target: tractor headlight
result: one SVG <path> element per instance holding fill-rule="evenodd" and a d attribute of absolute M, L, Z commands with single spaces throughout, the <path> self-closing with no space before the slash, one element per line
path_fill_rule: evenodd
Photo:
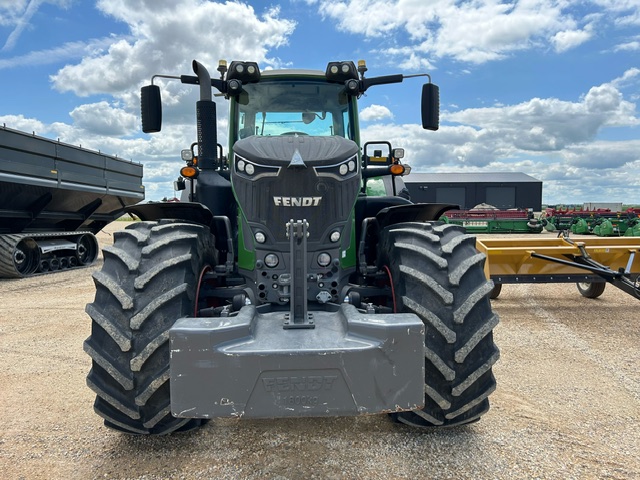
<path fill-rule="evenodd" d="M 340 240 L 341 236 L 340 232 L 337 230 L 336 230 L 332 232 L 330 236 L 330 241 L 334 243 L 338 242 Z"/>
<path fill-rule="evenodd" d="M 256 232 L 254 237 L 255 237 L 256 242 L 261 244 L 265 243 L 266 239 L 266 235 L 263 232 L 259 231 L 257 232 Z"/>
<path fill-rule="evenodd" d="M 247 159 L 240 156 L 241 155 L 235 154 L 235 173 L 239 174 L 244 177 L 251 177 L 252 182 L 265 176 L 277 176 L 280 170 L 280 167 L 255 164 Z"/>
<path fill-rule="evenodd" d="M 318 255 L 317 264 L 322 267 L 327 267 L 331 262 L 331 257 L 328 253 L 324 252 Z"/>
<path fill-rule="evenodd" d="M 318 176 L 331 176 L 341 181 L 352 176 L 357 172 L 358 168 L 357 167 L 358 163 L 357 154 L 340 163 L 330 166 L 314 167 Z"/>
<path fill-rule="evenodd" d="M 279 263 L 279 259 L 277 255 L 273 253 L 270 253 L 265 256 L 265 265 L 270 268 L 275 268 Z"/>

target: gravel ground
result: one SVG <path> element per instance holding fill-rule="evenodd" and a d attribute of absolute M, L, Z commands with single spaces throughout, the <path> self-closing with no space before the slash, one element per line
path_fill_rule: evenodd
<path fill-rule="evenodd" d="M 385 416 L 347 418 L 268 420 L 215 420 L 196 432 L 156 438 L 129 437 L 106 429 L 92 410 L 94 395 L 84 384 L 91 362 L 82 349 L 82 341 L 89 335 L 90 321 L 83 308 L 94 296 L 91 273 L 100 267 L 100 262 L 91 268 L 26 279 L 0 281 L 0 416 L 0 479 L 98 478 L 147 479 L 172 478 L 375 479 L 404 478 L 507 479 L 640 479 L 640 320 L 638 300 L 609 286 L 601 298 L 591 301 L 580 297 L 574 285 L 506 285 L 493 305 L 502 318 L 494 334 L 502 356 L 494 370 L 499 386 L 491 398 L 493 408 L 477 424 L 445 430 L 418 431 L 393 423 Z M 110 232 L 122 226 L 119 222 L 98 235 L 102 246 L 111 243 Z"/>

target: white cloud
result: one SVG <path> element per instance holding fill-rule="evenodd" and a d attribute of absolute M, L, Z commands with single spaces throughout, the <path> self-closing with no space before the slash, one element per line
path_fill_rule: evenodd
<path fill-rule="evenodd" d="M 637 0 L 600 0 L 586 4 L 580 0 L 526 0 L 515 2 L 502 2 L 494 0 L 478 0 L 461 2 L 457 0 L 426 1 L 422 0 L 394 0 L 390 1 L 372 0 L 307 0 L 308 4 L 316 6 L 323 17 L 335 22 L 340 30 L 370 38 L 396 38 L 401 47 L 391 46 L 384 52 L 396 58 L 396 63 L 408 69 L 434 63 L 438 58 L 449 57 L 460 61 L 478 64 L 501 59 L 518 51 L 533 49 L 546 49 L 550 46 L 561 53 L 583 44 L 592 38 L 596 21 L 611 21 L 619 25 L 640 24 L 640 5 Z"/>
<path fill-rule="evenodd" d="M 73 60 L 79 58 L 92 55 L 98 51 L 102 51 L 114 42 L 113 37 L 105 37 L 107 38 L 94 39 L 84 42 L 69 42 L 59 46 L 44 50 L 36 51 L 32 51 L 26 54 L 14 57 L 0 59 L 0 70 L 18 67 L 30 67 L 40 65 L 46 65 Z"/>
<path fill-rule="evenodd" d="M 0 25 L 5 26 L 15 26 L 21 17 L 29 0 L 0 0 Z"/>
<path fill-rule="evenodd" d="M 104 101 L 92 104 L 84 104 L 74 109 L 70 114 L 74 121 L 75 126 L 84 130 L 89 131 L 96 135 L 119 136 L 127 136 L 138 132 L 138 121 L 136 116 L 120 108 L 115 107 Z"/>
<path fill-rule="evenodd" d="M 601 6 L 605 9 L 614 13 L 616 16 L 615 22 L 620 25 L 631 26 L 636 25 L 640 25 L 640 6 L 637 0 L 591 0 L 596 4 Z"/>
<path fill-rule="evenodd" d="M 633 41 L 617 45 L 614 49 L 614 51 L 636 51 L 640 50 L 640 41 L 635 40 L 637 41 Z"/>
<path fill-rule="evenodd" d="M 513 106 L 468 109 L 443 115 L 444 120 L 480 127 L 487 134 L 495 131 L 501 133 L 496 140 L 500 144 L 507 143 L 523 150 L 559 150 L 568 145 L 593 140 L 600 129 L 606 126 L 635 126 L 640 124 L 635 112 L 635 105 L 623 99 L 622 95 L 613 83 L 608 83 L 593 87 L 577 102 L 573 102 L 551 98 L 547 99 L 536 98 Z"/>
<path fill-rule="evenodd" d="M 3 0 L 0 4 L 0 25 L 14 27 L 5 42 L 1 50 L 5 52 L 13 49 L 17 43 L 24 30 L 28 27 L 31 20 L 41 6 L 46 3 L 55 5 L 62 8 L 68 6 L 70 0 Z"/>
<path fill-rule="evenodd" d="M 640 84 L 640 68 L 631 68 L 624 72 L 622 76 L 611 81 L 610 84 L 618 88 L 624 88 L 630 85 L 636 84 Z"/>
<path fill-rule="evenodd" d="M 555 34 L 551 39 L 557 53 L 558 52 L 564 52 L 580 45 L 591 39 L 592 35 L 592 31 L 582 30 L 573 30 L 569 31 L 562 31 Z"/>
<path fill-rule="evenodd" d="M 122 2 L 100 0 L 97 5 L 104 13 L 128 25 L 135 40 L 121 39 L 113 42 L 107 50 L 84 58 L 79 64 L 66 66 L 52 77 L 54 87 L 60 91 L 71 91 L 80 96 L 102 93 L 118 94 L 135 86 L 157 73 L 180 74 L 191 74 L 191 62 L 195 57 L 214 72 L 219 58 L 249 59 L 268 64 L 267 51 L 285 44 L 295 25 L 292 21 L 279 18 L 279 10 L 271 9 L 259 16 L 250 5 L 232 2 L 221 3 L 186 0 L 180 2 L 148 0 Z"/>
<path fill-rule="evenodd" d="M 387 107 L 379 105 L 371 105 L 360 111 L 360 119 L 365 122 L 372 121 L 377 121 L 386 118 L 393 118 L 393 114 Z"/>
<path fill-rule="evenodd" d="M 361 135 L 364 141 L 385 137 L 396 147 L 405 147 L 406 161 L 417 171 L 523 171 L 543 180 L 558 181 L 557 175 L 593 177 L 596 184 L 603 171 L 634 171 L 632 166 L 640 164 L 640 140 L 603 141 L 597 137 L 603 129 L 612 127 L 637 128 L 640 124 L 634 104 L 624 99 L 619 87 L 630 84 L 640 78 L 640 69 L 630 69 L 620 77 L 601 85 L 593 87 L 577 101 L 535 98 L 518 104 L 497 107 L 465 109 L 455 112 L 444 112 L 442 118 L 443 124 L 438 132 L 426 132 L 417 125 L 373 124 L 364 129 Z M 549 165 L 553 165 L 554 175 L 546 172 Z M 640 200 L 637 191 L 629 197 Z M 620 179 L 620 184 L 629 184 Z"/>
<path fill-rule="evenodd" d="M 17 130 L 34 133 L 40 135 L 46 134 L 46 128 L 44 123 L 35 119 L 26 118 L 22 115 L 4 115 L 0 117 L 0 123 L 7 127 Z"/>

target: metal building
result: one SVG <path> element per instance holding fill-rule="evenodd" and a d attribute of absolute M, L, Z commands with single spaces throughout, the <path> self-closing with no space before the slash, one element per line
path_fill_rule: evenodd
<path fill-rule="evenodd" d="M 477 172 L 473 173 L 412 173 L 403 179 L 410 193 L 412 202 L 431 203 L 443 203 L 458 204 L 461 209 L 470 209 L 479 204 L 484 203 L 492 205 L 500 209 L 521 208 L 531 208 L 535 211 L 541 211 L 542 205 L 542 182 L 524 173 L 510 172 Z"/>

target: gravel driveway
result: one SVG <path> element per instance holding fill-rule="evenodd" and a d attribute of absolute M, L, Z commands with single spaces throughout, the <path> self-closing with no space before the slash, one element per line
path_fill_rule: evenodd
<path fill-rule="evenodd" d="M 598 300 L 582 299 L 574 285 L 505 285 L 494 306 L 502 319 L 494 334 L 502 356 L 494 370 L 499 386 L 491 398 L 493 408 L 477 424 L 445 430 L 417 431 L 391 422 L 386 415 L 348 418 L 268 420 L 215 420 L 193 433 L 151 438 L 129 437 L 106 429 L 92 410 L 94 395 L 84 384 L 91 363 L 81 344 L 89 334 L 90 321 L 83 308 L 94 296 L 91 274 L 101 263 L 91 268 L 20 280 L 0 280 L 0 416 L 0 479 L 174 478 L 379 479 L 407 478 L 470 479 L 623 479 L 640 478 L 640 301 L 610 286 Z M 123 226 L 115 222 L 98 235 L 102 246 L 111 243 L 110 232 Z"/>

